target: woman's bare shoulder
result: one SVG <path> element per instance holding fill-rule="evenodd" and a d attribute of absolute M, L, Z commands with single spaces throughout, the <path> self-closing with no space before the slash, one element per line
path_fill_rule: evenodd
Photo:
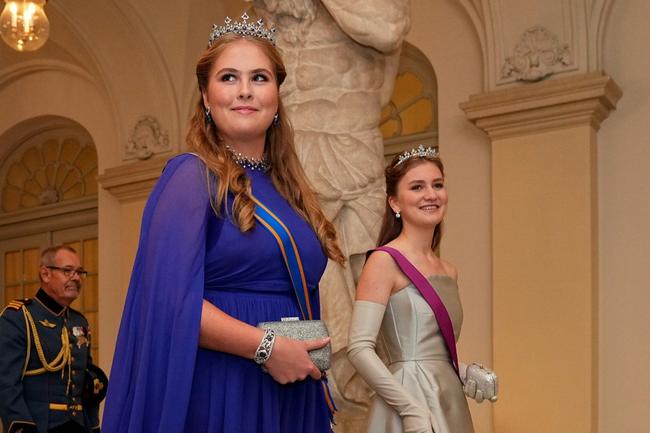
<path fill-rule="evenodd" d="M 356 298 L 362 300 L 368 300 L 384 304 L 386 304 L 389 297 L 396 283 L 396 279 L 400 272 L 391 256 L 385 252 L 380 250 L 378 251 L 373 251 L 369 256 L 362 270 L 357 287 L 357 294 Z"/>
<path fill-rule="evenodd" d="M 448 261 L 441 258 L 440 261 L 446 275 L 447 275 L 455 280 L 459 279 L 458 278 L 458 271 L 455 265 Z"/>

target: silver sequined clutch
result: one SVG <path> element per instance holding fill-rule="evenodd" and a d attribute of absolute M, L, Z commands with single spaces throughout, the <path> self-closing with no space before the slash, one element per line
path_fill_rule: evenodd
<path fill-rule="evenodd" d="M 298 340 L 310 340 L 328 337 L 329 335 L 325 322 L 321 320 L 282 320 L 284 321 L 263 322 L 258 324 L 258 327 L 264 329 L 272 329 L 278 335 Z M 329 370 L 331 361 L 331 344 L 328 344 L 322 348 L 310 351 L 309 354 L 315 365 L 322 371 Z"/>
<path fill-rule="evenodd" d="M 468 395 L 479 403 L 484 399 L 494 402 L 498 399 L 498 378 L 494 372 L 484 367 L 481 364 L 473 363 L 467 366 L 465 381 L 465 388 L 466 394 L 470 391 Z"/>

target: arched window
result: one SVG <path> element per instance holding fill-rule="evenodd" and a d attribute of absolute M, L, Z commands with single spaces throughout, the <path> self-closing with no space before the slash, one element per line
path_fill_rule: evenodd
<path fill-rule="evenodd" d="M 10 212 L 35 208 L 40 206 L 68 201 L 97 194 L 97 156 L 92 142 L 88 143 L 86 137 L 73 130 L 57 130 L 38 135 L 29 140 L 26 149 L 21 149 L 15 160 L 8 164 L 2 187 L 2 212 Z"/>
<path fill-rule="evenodd" d="M 420 144 L 437 147 L 438 139 L 437 83 L 435 73 L 431 64 L 428 59 L 421 51 L 411 44 L 404 42 L 400 59 L 400 63 L 391 100 L 383 109 L 380 127 L 384 140 L 384 155 L 388 161 L 395 155 Z"/>

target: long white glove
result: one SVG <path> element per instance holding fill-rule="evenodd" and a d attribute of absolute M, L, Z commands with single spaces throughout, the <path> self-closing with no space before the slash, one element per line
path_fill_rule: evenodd
<path fill-rule="evenodd" d="M 387 306 L 370 301 L 356 300 L 354 307 L 349 335 L 349 342 L 347 354 L 350 361 L 369 386 L 389 405 L 398 412 L 402 420 L 404 433 L 433 433 L 432 414 L 419 402 L 395 379 L 390 371 L 377 355 L 375 349 L 378 332 Z"/>

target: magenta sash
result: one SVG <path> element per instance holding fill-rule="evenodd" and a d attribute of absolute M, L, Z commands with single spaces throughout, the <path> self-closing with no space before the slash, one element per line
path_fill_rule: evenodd
<path fill-rule="evenodd" d="M 445 344 L 451 356 L 453 368 L 460 379 L 455 338 L 453 330 L 453 325 L 447 310 L 439 296 L 426 277 L 419 272 L 412 263 L 410 263 L 402 253 L 392 247 L 384 246 L 380 246 L 373 251 L 383 251 L 391 255 L 399 267 L 419 291 L 431 308 L 435 316 L 442 334 Z"/>

